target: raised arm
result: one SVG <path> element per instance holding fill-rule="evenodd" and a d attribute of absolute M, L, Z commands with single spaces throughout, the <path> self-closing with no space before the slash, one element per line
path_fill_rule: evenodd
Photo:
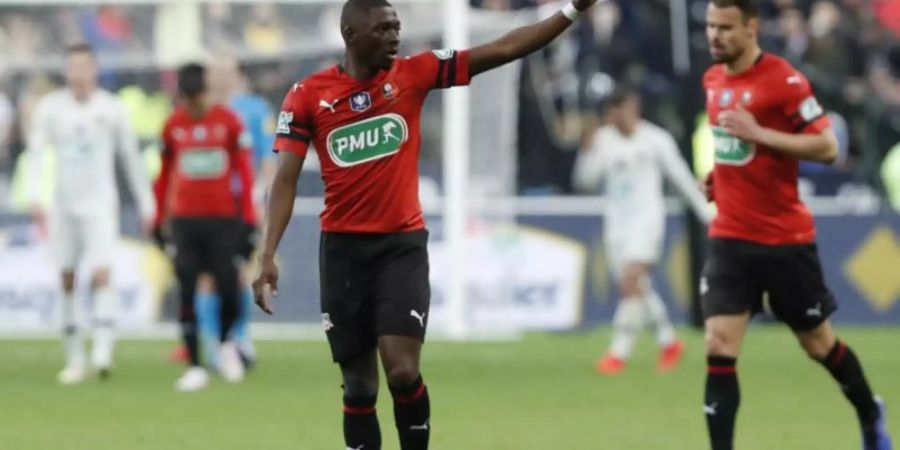
<path fill-rule="evenodd" d="M 595 4 L 598 0 L 574 0 L 560 11 L 548 18 L 539 22 L 513 30 L 497 40 L 471 49 L 469 58 L 469 78 L 525 56 L 547 45 L 574 23 L 580 13 L 585 11 Z"/>
<path fill-rule="evenodd" d="M 603 139 L 603 130 L 597 130 L 591 139 L 591 141 L 582 148 L 577 157 L 574 167 L 572 178 L 573 187 L 578 191 L 595 194 L 604 175 L 606 170 L 606 160 L 602 143 Z"/>

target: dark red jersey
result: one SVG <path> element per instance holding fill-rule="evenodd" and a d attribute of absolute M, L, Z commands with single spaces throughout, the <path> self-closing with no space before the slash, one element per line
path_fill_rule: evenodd
<path fill-rule="evenodd" d="M 255 224 L 256 216 L 252 200 L 252 166 L 250 160 L 250 139 L 237 116 L 224 106 L 217 105 L 210 108 L 202 118 L 193 118 L 184 107 L 176 109 L 166 122 L 162 134 L 163 149 L 162 156 L 162 171 L 154 187 L 157 203 L 157 225 L 169 217 L 241 217 L 246 223 Z M 240 180 L 240 194 L 236 199 L 232 183 L 235 178 Z"/>
<path fill-rule="evenodd" d="M 707 71 L 703 80 L 707 95 L 706 105 L 714 135 L 716 162 L 713 175 L 713 186 L 718 213 L 710 229 L 710 236 L 742 239 L 764 244 L 809 243 L 815 241 L 815 229 L 812 215 L 799 198 L 797 186 L 798 176 L 798 160 L 768 148 L 739 140 L 717 126 L 719 113 L 741 105 L 754 115 L 761 126 L 789 133 L 819 133 L 828 128 L 829 123 L 806 78 L 783 59 L 765 52 L 749 70 L 737 75 L 728 75 L 723 65 L 715 65 Z"/>
<path fill-rule="evenodd" d="M 286 96 L 279 116 L 274 147 L 276 151 L 288 151 L 305 157 L 310 142 L 314 147 L 320 160 L 325 189 L 325 209 L 320 218 L 323 231 L 338 232 L 387 233 L 417 230 L 425 226 L 418 196 L 418 161 L 420 141 L 420 112 L 429 90 L 465 85 L 469 83 L 467 51 L 438 50 L 396 60 L 390 70 L 382 71 L 370 80 L 358 81 L 347 75 L 337 66 L 321 71 L 296 84 Z"/>

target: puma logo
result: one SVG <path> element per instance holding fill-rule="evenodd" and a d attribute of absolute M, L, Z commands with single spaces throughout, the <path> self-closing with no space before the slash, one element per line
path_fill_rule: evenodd
<path fill-rule="evenodd" d="M 325 108 L 329 109 L 332 113 L 335 113 L 335 106 L 339 100 L 333 100 L 332 102 L 328 102 L 324 100 L 320 99 L 319 103 L 319 107 L 321 108 Z"/>
<path fill-rule="evenodd" d="M 705 414 L 710 416 L 714 416 L 718 413 L 717 412 L 716 410 L 718 405 L 717 402 L 715 402 L 709 405 L 704 405 L 703 409 Z"/>
<path fill-rule="evenodd" d="M 806 314 L 807 316 L 812 317 L 821 317 L 822 315 L 822 305 L 821 303 L 817 303 L 815 307 L 807 309 Z"/>
<path fill-rule="evenodd" d="M 424 321 L 427 314 L 428 313 L 425 313 L 421 314 L 414 310 L 410 310 L 410 316 L 417 319 L 422 327 L 424 328 Z"/>
<path fill-rule="evenodd" d="M 410 431 L 427 431 L 429 428 L 428 420 L 426 420 L 423 425 L 413 425 L 409 427 Z"/>

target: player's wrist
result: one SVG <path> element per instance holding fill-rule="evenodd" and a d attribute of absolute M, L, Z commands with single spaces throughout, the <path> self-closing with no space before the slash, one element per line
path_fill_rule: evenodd
<path fill-rule="evenodd" d="M 577 8 L 573 2 L 569 1 L 563 5 L 560 12 L 567 18 L 571 21 L 574 22 L 578 20 L 582 13 L 582 11 Z"/>

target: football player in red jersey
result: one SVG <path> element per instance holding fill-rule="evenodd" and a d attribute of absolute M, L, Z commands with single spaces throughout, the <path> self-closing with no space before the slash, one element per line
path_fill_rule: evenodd
<path fill-rule="evenodd" d="M 889 450 L 892 444 L 885 427 L 883 401 L 874 397 L 855 352 L 835 337 L 829 318 L 838 306 L 825 283 L 815 242 L 815 229 L 812 215 L 799 198 L 797 190 L 798 160 L 832 162 L 838 146 L 822 107 L 818 103 L 806 78 L 782 58 L 761 51 L 757 39 L 759 23 L 754 0 L 711 0 L 707 10 L 707 35 L 714 64 L 704 76 L 707 108 L 714 134 L 716 164 L 708 184 L 719 211 L 711 226 L 709 255 L 701 279 L 702 306 L 706 322 L 706 349 L 709 361 L 704 406 L 712 450 L 732 450 L 734 424 L 740 397 L 735 365 L 751 315 L 762 310 L 764 292 L 775 316 L 791 328 L 805 351 L 831 373 L 856 411 L 862 430 L 864 450 Z"/>
<path fill-rule="evenodd" d="M 198 275 L 206 271 L 214 276 L 217 293 L 221 296 L 220 315 L 220 342 L 219 368 L 226 381 L 237 382 L 243 378 L 243 367 L 236 348 L 229 335 L 231 327 L 237 316 L 240 303 L 238 271 L 235 261 L 240 253 L 246 229 L 257 223 L 252 198 L 252 170 L 250 161 L 249 138 L 238 117 L 225 106 L 208 101 L 204 66 L 190 63 L 178 70 L 178 88 L 184 103 L 176 109 L 165 123 L 162 135 L 163 146 L 162 170 L 154 189 L 158 204 L 157 230 L 169 221 L 175 248 L 175 269 L 180 287 L 180 318 L 185 343 L 189 356 L 189 368 L 176 383 L 176 389 L 183 391 L 200 390 L 208 385 L 208 375 L 200 363 L 196 310 L 194 302 Z M 236 178 L 240 179 L 241 195 L 239 201 L 235 199 L 231 181 Z"/>
<path fill-rule="evenodd" d="M 418 197 L 419 118 L 422 105 L 430 90 L 467 85 L 472 77 L 542 48 L 569 27 L 582 11 L 587 10 L 597 0 L 574 0 L 556 14 L 540 22 L 513 31 L 496 41 L 468 50 L 440 50 L 399 58 L 400 19 L 387 0 L 349 0 L 344 4 L 340 28 L 347 48 L 343 61 L 294 85 L 285 98 L 278 120 L 274 149 L 280 152 L 278 171 L 271 192 L 268 225 L 261 260 L 261 272 L 254 283 L 256 301 L 264 311 L 271 313 L 265 287 L 277 292 L 278 272 L 273 256 L 291 215 L 297 179 L 310 142 L 318 153 L 325 185 L 325 209 L 321 216 L 320 274 L 322 319 L 335 361 L 341 366 L 344 389 L 344 436 L 347 449 L 380 450 L 381 436 L 375 410 L 378 387 L 378 362 L 379 353 L 394 402 L 394 414 L 402 450 L 427 450 L 431 424 L 429 397 L 419 369 L 421 349 L 429 316 L 430 287 L 428 277 L 427 234 Z"/>

